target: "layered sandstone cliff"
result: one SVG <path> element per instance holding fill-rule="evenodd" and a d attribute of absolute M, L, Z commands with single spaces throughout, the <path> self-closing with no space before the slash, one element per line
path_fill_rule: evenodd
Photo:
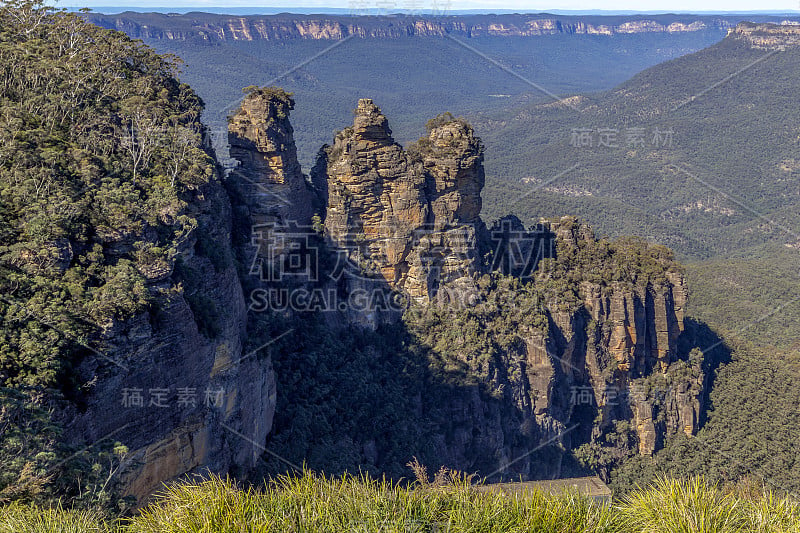
<path fill-rule="evenodd" d="M 745 41 L 753 48 L 780 51 L 800 46 L 800 25 L 795 21 L 785 21 L 785 24 L 770 24 L 740 23 L 731 32 L 735 38 Z"/>
<path fill-rule="evenodd" d="M 607 18 L 558 16 L 539 14 L 448 16 L 424 16 L 402 15 L 364 17 L 360 16 L 308 15 L 231 16 L 200 13 L 178 15 L 144 14 L 128 12 L 116 15 L 86 14 L 86 18 L 91 22 L 105 28 L 122 31 L 134 38 L 206 42 L 302 39 L 317 40 L 338 40 L 349 37 L 368 38 L 440 37 L 450 34 L 466 37 L 502 36 L 591 35 L 608 35 L 642 33 L 675 33 L 709 31 L 723 32 L 735 26 L 738 20 L 734 17 L 665 15 L 652 17 L 640 16 Z"/>
<path fill-rule="evenodd" d="M 197 190 L 189 206 L 199 225 L 181 243 L 178 261 L 165 270 L 148 275 L 148 290 L 157 295 L 153 311 L 142 312 L 130 319 L 106 324 L 100 345 L 104 348 L 85 358 L 76 370 L 76 378 L 82 384 L 80 404 L 62 414 L 67 440 L 77 443 L 94 443 L 98 446 L 119 441 L 130 449 L 120 472 L 121 490 L 141 502 L 165 482 L 192 473 L 246 472 L 255 466 L 272 425 L 275 403 L 275 380 L 268 351 L 249 358 L 243 348 L 245 341 L 246 306 L 237 270 L 232 262 L 230 201 L 217 178 Z"/>
<path fill-rule="evenodd" d="M 613 281 L 602 274 L 602 263 L 608 260 L 606 245 L 597 242 L 590 228 L 571 217 L 544 221 L 528 231 L 513 216 L 493 226 L 492 233 L 499 244 L 494 252 L 502 256 L 520 253 L 535 265 L 527 277 L 523 268 L 509 269 L 509 261 L 502 257 L 495 263 L 500 269 L 528 279 L 536 298 L 545 306 L 539 310 L 543 320 L 534 325 L 511 312 L 494 321 L 513 325 L 498 333 L 512 337 L 496 355 L 485 360 L 467 350 L 463 354 L 463 362 L 484 378 L 488 388 L 501 391 L 514 405 L 514 411 L 536 445 L 554 440 L 566 449 L 583 442 L 592 442 L 614 428 L 616 421 L 629 421 L 640 454 L 650 455 L 662 445 L 666 436 L 680 432 L 692 435 L 699 429 L 705 376 L 700 362 L 687 363 L 687 354 L 678 352 L 678 340 L 684 331 L 684 309 L 688 293 L 679 267 L 666 258 L 636 266 L 631 256 L 632 277 Z M 515 466 L 512 475 L 534 476 L 554 474 L 533 463 Z M 512 308 L 527 305 L 511 292 L 505 292 L 502 301 Z M 476 302 L 477 316 L 483 316 L 480 308 L 492 300 L 484 296 Z M 522 435 L 511 433 L 504 441 L 519 439 Z M 445 321 L 465 320 L 453 313 Z M 511 449 L 495 450 L 507 456 Z M 536 305 L 528 313 L 537 314 Z M 611 247 L 611 253 L 624 253 Z M 560 265 L 570 264 L 566 272 Z"/>

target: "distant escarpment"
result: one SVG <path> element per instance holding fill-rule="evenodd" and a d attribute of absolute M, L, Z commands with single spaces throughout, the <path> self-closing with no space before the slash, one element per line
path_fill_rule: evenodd
<path fill-rule="evenodd" d="M 783 50 L 800 46 L 800 24 L 796 23 L 779 25 L 777 24 L 742 22 L 732 32 L 735 38 L 743 40 L 747 42 L 754 48 L 773 50 Z"/>
<path fill-rule="evenodd" d="M 272 230 L 283 237 L 282 253 L 261 257 L 260 273 L 289 263 L 290 241 L 312 243 L 320 269 L 299 285 L 307 296 L 319 288 L 323 301 L 310 312 L 308 306 L 290 309 L 278 301 L 279 292 L 258 292 L 260 310 L 278 309 L 295 317 L 336 314 L 338 327 L 368 328 L 359 333 L 372 373 L 383 367 L 391 375 L 401 365 L 405 373 L 383 378 L 374 396 L 376 417 L 391 404 L 389 427 L 360 427 L 348 433 L 326 418 L 324 434 L 311 430 L 300 439 L 291 420 L 279 421 L 271 442 L 284 454 L 303 448 L 305 456 L 318 457 L 318 467 L 331 471 L 360 467 L 397 473 L 396 461 L 415 455 L 432 462 L 497 477 L 557 477 L 575 466 L 564 458 L 580 446 L 584 457 L 610 445 L 620 454 L 653 454 L 671 434 L 695 434 L 701 422 L 708 367 L 699 351 L 692 352 L 683 323 L 687 292 L 681 269 L 668 249 L 632 238 L 612 242 L 596 239 L 589 227 L 572 217 L 542 221 L 527 229 L 514 217 L 505 217 L 488 229 L 480 217 L 483 182 L 483 146 L 467 122 L 445 113 L 428 122 L 426 135 L 406 149 L 393 140 L 387 119 L 371 99 L 358 101 L 353 123 L 336 134 L 331 145 L 323 147 L 309 178 L 294 176 L 308 203 L 288 207 Z M 241 115 L 248 109 L 270 110 L 290 96 L 274 89 L 251 93 L 230 123 L 231 146 L 241 163 L 228 180 L 238 188 L 239 174 L 262 185 L 264 199 L 286 185 L 249 152 L 240 152 Z M 285 354 L 286 367 L 277 371 L 294 374 L 285 394 L 293 419 L 309 416 L 300 405 L 308 399 L 297 388 L 324 389 L 332 405 L 359 403 L 357 390 L 340 389 L 315 372 L 292 365 Z M 267 129 L 245 133 L 251 141 L 291 131 L 284 118 L 262 122 Z M 321 365 L 357 365 L 349 355 L 337 361 L 338 356 L 324 349 L 312 358 Z M 284 137 L 280 154 L 268 149 L 270 161 L 293 160 L 293 141 Z M 367 295 L 367 302 L 399 302 L 401 306 L 351 306 L 355 294 Z M 307 223 L 308 205 L 314 206 L 313 223 L 305 236 L 296 229 Z M 403 376 L 414 367 L 419 378 L 409 381 Z M 261 287 L 288 287 L 271 279 Z"/>
<path fill-rule="evenodd" d="M 588 16 L 558 16 L 547 14 L 533 14 L 438 16 L 389 15 L 385 16 L 331 15 L 302 15 L 284 14 L 264 16 L 235 16 L 204 13 L 190 13 L 183 15 L 170 15 L 126 12 L 114 15 L 106 15 L 91 13 L 84 15 L 87 20 L 101 27 L 122 31 L 134 38 L 206 42 L 301 39 L 324 40 L 337 40 L 353 36 L 363 38 L 439 37 L 450 34 L 468 37 L 501 36 L 584 35 L 611 35 L 641 33 L 676 33 L 706 31 L 724 31 L 735 26 L 740 18 L 721 16 L 692 16 L 670 15 L 596 17 Z M 770 21 L 781 22 L 775 16 Z"/>

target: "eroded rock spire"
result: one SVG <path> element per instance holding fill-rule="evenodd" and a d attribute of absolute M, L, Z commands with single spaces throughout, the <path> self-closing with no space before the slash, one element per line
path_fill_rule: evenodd
<path fill-rule="evenodd" d="M 466 122 L 445 114 L 429 123 L 429 133 L 413 149 L 406 151 L 392 139 L 386 118 L 371 99 L 360 99 L 355 112 L 354 124 L 336 135 L 333 144 L 323 152 L 315 169 L 314 183 L 327 188 L 326 233 L 335 246 L 347 251 L 353 259 L 381 276 L 391 288 L 402 291 L 416 301 L 426 303 L 439 296 L 442 285 L 467 289 L 478 270 L 478 241 L 476 227 L 483 227 L 480 218 L 480 194 L 484 181 L 482 145 Z"/>
<path fill-rule="evenodd" d="M 297 155 L 289 113 L 294 107 L 294 102 L 290 94 L 280 89 L 269 87 L 250 90 L 233 116 L 229 119 L 228 134 L 231 157 L 240 163 L 231 173 L 229 180 L 235 193 L 240 196 L 239 205 L 246 206 L 252 224 L 276 223 L 304 225 L 310 223 L 315 200 L 313 192 L 301 170 Z"/>

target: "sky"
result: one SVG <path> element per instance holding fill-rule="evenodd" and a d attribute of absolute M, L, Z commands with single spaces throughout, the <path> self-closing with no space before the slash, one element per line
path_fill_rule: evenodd
<path fill-rule="evenodd" d="M 241 0 L 123 0 L 116 2 L 112 0 L 60 0 L 56 5 L 72 9 L 83 7 L 126 7 L 134 5 L 143 10 L 168 6 L 173 9 L 196 8 L 199 12 L 206 8 L 252 8 L 256 10 L 267 7 L 278 8 L 291 12 L 293 8 L 326 8 L 363 9 L 376 8 L 388 12 L 406 10 L 417 12 L 424 10 L 437 11 L 478 9 L 515 10 L 522 12 L 533 12 L 575 10 L 583 11 L 596 10 L 618 11 L 701 12 L 717 11 L 730 12 L 773 11 L 800 13 L 800 0 L 299 0 L 271 0 L 267 1 Z"/>

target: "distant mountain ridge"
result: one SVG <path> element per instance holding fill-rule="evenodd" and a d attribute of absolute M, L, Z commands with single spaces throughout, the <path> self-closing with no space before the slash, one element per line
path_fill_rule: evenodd
<path fill-rule="evenodd" d="M 640 33 L 678 33 L 710 30 L 729 31 L 746 16 L 678 15 L 561 16 L 544 13 L 531 14 L 416 16 L 412 15 L 362 16 L 356 15 L 309 15 L 287 14 L 238 16 L 193 12 L 180 15 L 172 14 L 124 12 L 112 15 L 90 13 L 85 16 L 88 21 L 104 28 L 122 31 L 134 38 L 210 42 L 302 39 L 319 40 L 337 40 L 352 36 L 363 38 L 438 37 L 453 34 L 470 38 L 492 36 L 524 37 L 548 35 L 610 35 Z M 746 18 L 755 22 L 792 23 L 791 18 L 778 16 L 750 16 Z"/>

